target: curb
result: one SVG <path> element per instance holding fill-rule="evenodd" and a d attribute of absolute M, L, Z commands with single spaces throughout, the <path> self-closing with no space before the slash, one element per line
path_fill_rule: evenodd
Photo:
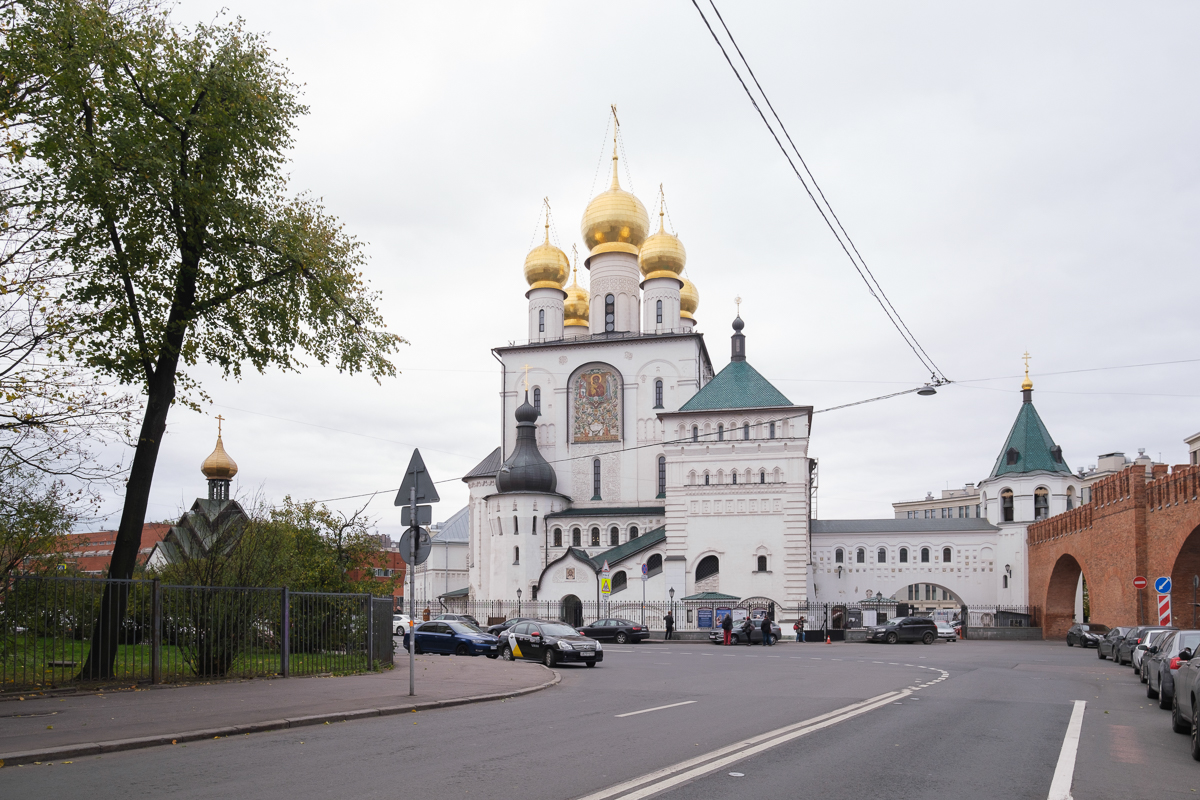
<path fill-rule="evenodd" d="M 558 684 L 561 680 L 560 672 L 548 669 L 554 677 L 536 686 L 504 692 L 434 701 L 295 717 L 208 729 L 99 742 L 85 743 L 4 754 L 0 752 L 0 768 L 25 764 L 102 754 L 225 737 L 401 714 L 512 698 L 536 692 Z"/>

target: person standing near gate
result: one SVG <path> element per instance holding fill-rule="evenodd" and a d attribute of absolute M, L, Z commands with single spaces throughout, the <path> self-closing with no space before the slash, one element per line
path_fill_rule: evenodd
<path fill-rule="evenodd" d="M 761 624 L 762 642 L 763 646 L 772 646 L 772 623 L 769 616 L 764 616 Z"/>
<path fill-rule="evenodd" d="M 732 613 L 730 612 L 725 615 L 722 620 L 721 625 L 724 635 L 724 645 L 728 647 L 731 643 L 731 639 L 733 627 Z"/>
<path fill-rule="evenodd" d="M 671 640 L 674 629 L 674 619 L 672 614 L 669 610 L 664 618 L 665 626 L 665 640 Z"/>
<path fill-rule="evenodd" d="M 794 628 L 796 632 L 796 638 L 797 642 L 803 642 L 805 622 L 806 622 L 805 618 L 802 615 L 795 624 Z"/>

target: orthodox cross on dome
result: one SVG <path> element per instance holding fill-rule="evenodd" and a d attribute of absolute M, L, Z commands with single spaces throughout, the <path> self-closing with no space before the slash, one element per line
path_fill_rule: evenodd
<path fill-rule="evenodd" d="M 1029 371 L 1029 360 L 1031 357 L 1027 350 L 1022 357 L 1025 365 L 1025 375 L 1028 379 Z"/>
<path fill-rule="evenodd" d="M 1025 377 L 1021 387 L 1025 402 L 1031 402 L 1031 392 L 1033 385 L 1029 375 L 1029 363 L 1030 355 L 1027 350 L 1022 357 L 1025 364 Z"/>
<path fill-rule="evenodd" d="M 525 363 L 524 368 L 525 371 L 524 386 L 527 393 L 529 389 L 529 382 L 528 377 L 529 369 L 529 365 Z"/>
<path fill-rule="evenodd" d="M 216 418 L 215 418 L 218 423 L 218 436 L 220 437 L 222 434 L 222 423 L 224 419 L 222 415 L 218 414 Z"/>
<path fill-rule="evenodd" d="M 547 195 L 543 200 L 545 212 L 545 243 L 549 244 L 549 237 L 550 219 L 551 209 Z"/>
<path fill-rule="evenodd" d="M 737 306 L 737 316 L 740 317 L 740 303 L 742 302 L 742 298 L 739 296 L 735 297 L 735 302 Z"/>

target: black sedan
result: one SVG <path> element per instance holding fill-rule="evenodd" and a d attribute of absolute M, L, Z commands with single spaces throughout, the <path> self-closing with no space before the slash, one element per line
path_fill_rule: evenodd
<path fill-rule="evenodd" d="M 1097 646 L 1098 657 L 1101 661 L 1110 658 L 1116 660 L 1117 650 L 1122 639 L 1136 628 L 1129 626 L 1119 626 L 1113 628 L 1106 634 L 1102 637 Z"/>
<path fill-rule="evenodd" d="M 487 628 L 487 632 L 498 637 L 503 638 L 508 630 L 517 623 L 532 619 L 518 616 L 497 624 L 491 625 Z"/>
<path fill-rule="evenodd" d="M 509 661 L 517 659 L 539 661 L 549 667 L 562 663 L 583 663 L 590 668 L 603 660 L 603 651 L 601 643 L 578 633 L 574 628 L 561 622 L 544 620 L 525 620 L 514 625 L 505 633 L 507 640 L 502 643 L 501 657 Z"/>
<path fill-rule="evenodd" d="M 650 637 L 649 630 L 638 623 L 624 619 L 610 618 L 598 620 L 590 625 L 578 628 L 577 631 L 581 634 L 594 639 L 607 641 L 611 640 L 619 644 L 630 642 L 636 643 Z"/>
<path fill-rule="evenodd" d="M 920 641 L 928 645 L 934 643 L 938 637 L 938 632 L 936 623 L 933 619 L 924 617 L 900 617 L 889 620 L 883 625 L 872 628 L 868 636 L 868 642 L 883 642 L 889 644 L 895 644 L 899 642 L 915 642 Z"/>
<path fill-rule="evenodd" d="M 731 637 L 731 644 L 737 644 L 744 643 L 750 645 L 762 643 L 763 635 L 761 629 L 762 617 L 750 619 L 750 625 L 746 626 L 744 621 L 735 622 Z M 710 641 L 716 644 L 723 644 L 723 630 L 719 627 L 710 632 L 709 637 Z M 773 621 L 771 622 L 772 642 L 778 642 L 781 637 L 781 627 Z"/>
<path fill-rule="evenodd" d="M 1120 665 L 1128 664 L 1133 665 L 1133 652 L 1140 645 L 1146 643 L 1151 633 L 1163 630 L 1162 626 L 1142 626 L 1132 630 L 1117 645 L 1114 660 Z"/>
<path fill-rule="evenodd" d="M 415 628 L 411 637 L 414 641 L 414 654 L 432 653 L 466 656 L 484 655 L 495 660 L 499 654 L 499 640 L 494 636 L 483 632 L 476 627 L 465 622 L 436 620 L 423 623 Z M 404 639 L 404 647 L 408 649 L 410 636 L 406 635 Z"/>
<path fill-rule="evenodd" d="M 1077 645 L 1084 647 L 1098 647 L 1100 640 L 1111 630 L 1105 625 L 1094 623 L 1077 623 L 1070 628 L 1066 636 L 1066 642 L 1069 647 Z"/>

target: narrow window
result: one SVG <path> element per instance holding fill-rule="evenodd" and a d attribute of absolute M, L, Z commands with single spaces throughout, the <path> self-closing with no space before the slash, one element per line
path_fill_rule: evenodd
<path fill-rule="evenodd" d="M 908 549 L 902 547 L 899 551 L 899 563 L 908 563 Z"/>
<path fill-rule="evenodd" d="M 545 314 L 544 309 L 539 310 L 539 332 L 545 332 Z"/>
<path fill-rule="evenodd" d="M 930 548 L 921 548 L 920 559 L 922 563 L 928 563 L 930 560 Z"/>
<path fill-rule="evenodd" d="M 658 497 L 665 497 L 666 491 L 666 463 L 665 456 L 659 456 L 658 461 Z"/>
<path fill-rule="evenodd" d="M 859 547 L 856 552 L 856 563 L 865 563 L 865 549 Z"/>
<path fill-rule="evenodd" d="M 698 442 L 699 434 L 698 430 L 698 426 L 694 425 L 692 427 L 692 442 Z"/>
<path fill-rule="evenodd" d="M 519 524 L 518 517 L 514 515 L 513 520 L 514 529 L 513 531 L 514 535 L 519 534 Z"/>
<path fill-rule="evenodd" d="M 639 535 L 639 531 L 637 526 L 631 526 L 629 530 L 628 540 L 636 539 Z M 661 556 L 660 561 L 661 563 Z"/>
<path fill-rule="evenodd" d="M 1066 495 L 1066 510 L 1071 511 L 1075 506 L 1075 492 L 1074 487 L 1068 487 Z"/>
<path fill-rule="evenodd" d="M 519 558 L 519 547 L 514 547 L 514 565 L 518 564 L 520 563 Z"/>
<path fill-rule="evenodd" d="M 663 381 L 660 379 L 655 381 L 655 408 L 663 408 Z"/>
<path fill-rule="evenodd" d="M 656 300 L 656 322 L 660 325 L 663 321 L 663 305 L 662 300 Z"/>
<path fill-rule="evenodd" d="M 615 331 L 615 298 L 613 294 L 607 294 L 605 297 L 605 326 L 604 331 L 611 332 Z"/>
<path fill-rule="evenodd" d="M 947 547 L 943 549 L 942 559 L 943 563 L 950 563 L 953 559 L 952 552 L 951 548 Z"/>
<path fill-rule="evenodd" d="M 601 500 L 601 464 L 600 459 L 593 459 L 593 496 L 592 500 Z"/>
<path fill-rule="evenodd" d="M 537 516 L 532 516 L 531 534 L 535 536 L 537 535 Z"/>
<path fill-rule="evenodd" d="M 743 423 L 743 440 L 750 440 L 750 428 L 749 423 Z"/>
<path fill-rule="evenodd" d="M 718 428 L 718 441 L 724 441 L 724 425 L 719 423 Z"/>
<path fill-rule="evenodd" d="M 767 572 L 767 558 L 764 554 L 757 557 L 757 572 Z"/>
<path fill-rule="evenodd" d="M 610 530 L 610 547 L 615 547 L 620 544 L 619 539 L 619 530 L 616 526 L 612 526 Z"/>
<path fill-rule="evenodd" d="M 737 474 L 736 470 L 735 470 L 731 472 L 731 480 L 732 484 L 736 485 L 737 483 Z"/>
<path fill-rule="evenodd" d="M 1014 521 L 1014 499 L 1012 489 L 1005 488 L 1001 493 L 1002 521 L 1006 522 L 1010 522 Z"/>
<path fill-rule="evenodd" d="M 572 530 L 572 545 L 576 547 L 581 547 L 581 529 L 577 527 Z"/>
<path fill-rule="evenodd" d="M 1002 588 L 1009 589 L 1009 579 L 1007 575 L 1002 575 Z"/>
<path fill-rule="evenodd" d="M 843 563 L 844 559 L 843 549 L 839 548 L 835 550 L 835 563 Z"/>
<path fill-rule="evenodd" d="M 541 410 L 541 391 L 539 387 L 535 387 L 533 390 L 533 404 L 535 408 L 540 414 Z"/>
<path fill-rule="evenodd" d="M 1035 520 L 1047 519 L 1049 515 L 1049 490 L 1043 487 L 1039 487 L 1035 492 L 1034 500 L 1035 502 Z"/>
<path fill-rule="evenodd" d="M 776 439 L 776 423 L 772 421 L 769 425 L 769 439 Z"/>
<path fill-rule="evenodd" d="M 765 484 L 765 470 L 760 470 L 760 484 Z"/>
<path fill-rule="evenodd" d="M 555 528 L 553 534 L 553 547 L 562 547 L 562 530 L 559 528 Z"/>
<path fill-rule="evenodd" d="M 710 485 L 710 475 L 706 472 L 704 476 L 704 482 L 705 486 Z"/>
<path fill-rule="evenodd" d="M 880 547 L 877 552 L 877 563 L 886 563 L 887 559 L 886 548 Z"/>
<path fill-rule="evenodd" d="M 600 546 L 600 529 L 597 527 L 593 527 L 590 532 L 590 538 L 591 546 L 596 547 Z"/>

